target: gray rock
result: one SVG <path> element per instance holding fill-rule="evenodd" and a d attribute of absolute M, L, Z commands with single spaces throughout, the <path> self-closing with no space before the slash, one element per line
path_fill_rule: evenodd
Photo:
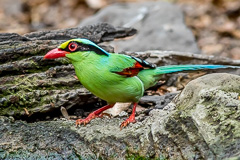
<path fill-rule="evenodd" d="M 225 73 L 218 73 L 207 75 L 190 82 L 181 93 L 178 97 L 175 98 L 173 103 L 177 106 L 177 109 L 181 115 L 182 119 L 187 119 L 185 126 L 189 123 L 193 123 L 197 130 L 198 135 L 196 135 L 189 133 L 188 134 L 189 139 L 196 139 L 196 137 L 200 136 L 208 146 L 210 150 L 204 153 L 208 158 L 212 159 L 209 156 L 210 151 L 215 154 L 216 155 L 210 155 L 215 159 L 222 159 L 236 156 L 240 157 L 240 125 L 239 121 L 240 111 L 239 113 L 240 105 L 240 76 L 233 75 Z M 187 132 L 186 133 L 192 129 L 189 128 L 183 132 Z M 196 140 L 195 142 L 199 144 Z"/>
<path fill-rule="evenodd" d="M 167 94 L 160 96 L 157 95 L 153 96 L 145 96 L 141 98 L 139 104 L 143 104 L 143 105 L 145 104 L 152 103 L 156 106 L 154 107 L 158 109 L 163 109 L 166 105 L 172 101 L 173 99 L 178 93 L 167 93 Z"/>
<path fill-rule="evenodd" d="M 0 117 L 0 159 L 16 159 L 20 157 L 23 159 L 95 159 L 131 159 L 143 157 L 151 159 L 157 158 L 162 159 L 216 159 L 235 158 L 240 156 L 240 125 L 239 121 L 240 113 L 239 111 L 240 105 L 239 97 L 240 93 L 240 76 L 228 74 L 210 74 L 191 81 L 173 102 L 176 106 L 176 110 L 164 110 L 154 109 L 150 113 L 143 121 L 132 124 L 120 131 L 119 126 L 124 118 L 100 119 L 92 120 L 90 124 L 78 128 L 74 127 L 74 122 L 69 120 L 61 120 L 44 122 L 28 123 L 21 121 L 14 121 L 10 118 Z"/>
<path fill-rule="evenodd" d="M 138 30 L 138 34 L 131 38 L 132 39 L 121 40 L 114 42 L 109 43 L 114 46 L 116 52 L 125 51 L 133 51 L 160 50 L 171 50 L 189 52 L 198 53 L 200 52 L 198 48 L 193 35 L 189 29 L 185 25 L 182 11 L 176 6 L 167 2 L 159 1 L 157 2 L 152 2 L 130 3 L 119 3 L 111 5 L 101 10 L 95 15 L 82 21 L 79 26 L 84 26 L 90 24 L 94 24 L 98 22 L 106 22 L 116 26 L 134 27 Z"/>

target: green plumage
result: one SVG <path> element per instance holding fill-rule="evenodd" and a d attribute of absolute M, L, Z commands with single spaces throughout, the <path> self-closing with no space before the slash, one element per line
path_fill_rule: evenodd
<path fill-rule="evenodd" d="M 235 66 L 213 65 L 174 65 L 170 66 L 154 67 L 145 61 L 132 57 L 126 55 L 109 53 L 104 50 L 98 46 L 94 43 L 86 39 L 72 39 L 61 44 L 58 48 L 57 52 L 63 54 L 63 52 L 67 53 L 65 56 L 71 61 L 75 69 L 77 77 L 84 86 L 90 91 L 97 96 L 111 104 L 118 102 L 138 102 L 141 97 L 143 96 L 144 90 L 156 84 L 156 83 L 160 78 L 162 74 L 191 70 L 206 69 L 226 68 Z M 61 57 L 51 53 L 55 51 L 55 50 L 50 53 L 46 57 L 52 58 Z"/>
<path fill-rule="evenodd" d="M 72 63 L 74 66 L 76 74 L 81 83 L 90 91 L 97 96 L 106 101 L 110 104 L 117 102 L 137 102 L 142 96 L 144 92 L 144 85 L 140 79 L 136 76 L 132 77 L 127 77 L 120 75 L 116 74 L 115 72 L 121 71 L 125 68 L 134 66 L 135 60 L 127 56 L 118 54 L 109 54 L 109 56 L 98 55 L 91 51 L 87 52 L 67 54 L 66 56 L 72 61 Z"/>
<path fill-rule="evenodd" d="M 162 74 L 191 70 L 206 69 L 226 68 L 232 66 L 214 65 L 180 65 L 164 66 L 155 68 L 145 69 L 141 70 L 136 76 L 128 77 L 121 75 L 115 73 L 120 72 L 127 68 L 131 68 L 137 63 L 136 59 L 126 55 L 118 54 L 114 54 L 108 53 L 95 44 L 88 40 L 84 39 L 74 39 L 66 42 L 59 46 L 62 49 L 67 48 L 68 44 L 73 41 L 78 42 L 79 44 L 83 43 L 89 45 L 89 50 L 85 51 L 76 51 L 66 55 L 66 57 L 70 59 L 75 68 L 76 74 L 82 84 L 90 91 L 97 96 L 106 101 L 110 104 L 114 104 L 116 102 L 136 102 L 143 96 L 144 90 L 156 84 L 156 83 L 160 78 Z M 91 47 L 95 47 L 98 47 L 91 51 Z"/>
<path fill-rule="evenodd" d="M 162 74 L 193 70 L 206 69 L 229 68 L 240 68 L 236 66 L 214 65 L 177 65 L 156 67 L 153 65 L 147 62 L 137 58 L 125 55 L 108 53 L 94 43 L 86 39 L 73 39 L 63 43 L 59 47 L 48 52 L 44 57 L 46 59 L 53 59 L 61 57 L 67 57 L 72 63 L 75 69 L 76 74 L 81 83 L 90 91 L 97 96 L 109 103 L 105 106 L 91 113 L 84 119 L 79 119 L 75 122 L 77 126 L 83 124 L 89 123 L 93 118 L 100 117 L 102 112 L 114 106 L 115 102 L 134 102 L 132 113 L 120 126 L 120 129 L 126 126 L 130 123 L 136 122 L 135 118 L 135 114 L 137 103 L 143 95 L 144 91 L 158 82 Z"/>

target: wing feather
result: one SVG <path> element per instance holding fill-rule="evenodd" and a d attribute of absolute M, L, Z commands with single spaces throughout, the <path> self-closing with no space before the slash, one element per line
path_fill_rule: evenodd
<path fill-rule="evenodd" d="M 115 64 L 113 65 L 117 66 L 113 69 L 111 71 L 117 74 L 128 77 L 132 77 L 138 75 L 138 73 L 142 70 L 146 68 L 155 68 L 156 66 L 152 64 L 148 63 L 148 62 L 138 58 L 130 56 L 122 55 L 118 54 L 114 55 L 113 53 L 113 62 L 115 62 Z"/>

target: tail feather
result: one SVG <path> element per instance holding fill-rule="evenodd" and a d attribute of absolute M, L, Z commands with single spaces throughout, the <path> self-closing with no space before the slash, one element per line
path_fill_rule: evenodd
<path fill-rule="evenodd" d="M 160 78 L 162 74 L 172 73 L 184 71 L 188 71 L 201 70 L 208 69 L 233 68 L 240 68 L 240 66 L 236 66 L 220 65 L 171 65 L 169 66 L 164 66 L 158 67 L 154 69 L 145 69 L 139 72 L 139 74 L 137 75 L 142 82 L 143 82 L 144 86 L 145 90 L 146 89 L 156 84 L 157 82 Z"/>
<path fill-rule="evenodd" d="M 240 68 L 240 66 L 236 66 L 220 65 L 172 65 L 168 66 L 164 66 L 158 67 L 156 68 L 156 72 L 154 73 L 159 74 L 164 74 L 177 72 L 186 71 L 200 70 L 207 69 L 212 69 L 229 68 Z"/>

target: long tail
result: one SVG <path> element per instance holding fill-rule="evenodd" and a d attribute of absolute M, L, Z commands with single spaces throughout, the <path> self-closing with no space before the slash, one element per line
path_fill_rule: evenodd
<path fill-rule="evenodd" d="M 240 66 L 236 66 L 220 65 L 172 65 L 168 66 L 165 66 L 157 67 L 155 71 L 156 74 L 164 74 L 177 72 L 186 71 L 200 70 L 207 69 L 218 69 L 223 68 L 221 69 L 226 68 L 240 68 Z"/>
<path fill-rule="evenodd" d="M 162 74 L 172 73 L 184 71 L 204 70 L 208 69 L 233 68 L 240 68 L 240 66 L 236 66 L 220 65 L 171 65 L 169 66 L 164 66 L 158 67 L 154 69 L 147 69 L 143 70 L 137 75 L 142 82 L 143 82 L 144 86 L 145 90 L 146 89 L 156 84 L 157 82 L 160 78 Z"/>

